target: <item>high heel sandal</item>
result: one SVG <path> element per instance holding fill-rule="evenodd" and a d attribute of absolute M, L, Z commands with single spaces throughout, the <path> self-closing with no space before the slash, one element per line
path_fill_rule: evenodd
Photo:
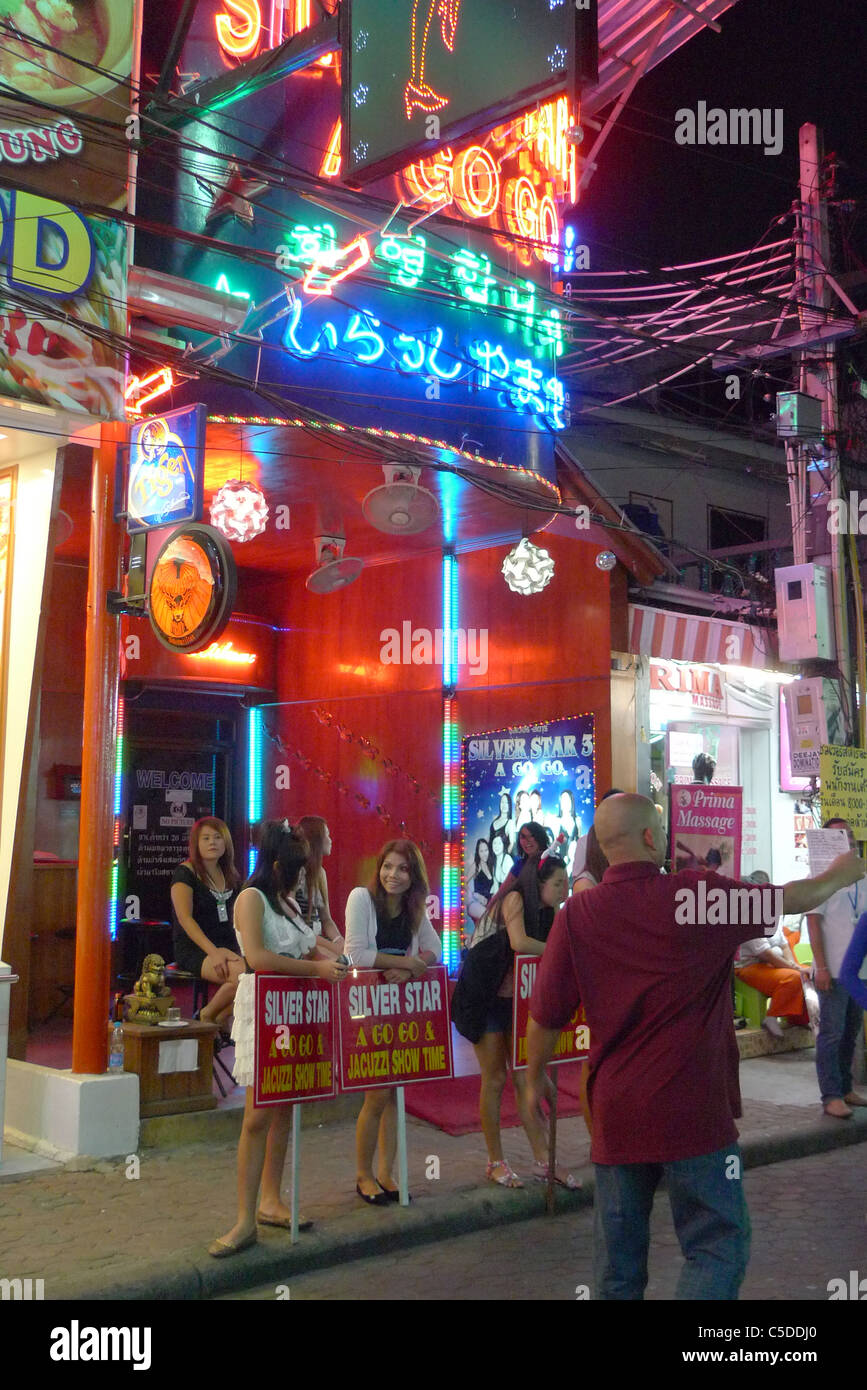
<path fill-rule="evenodd" d="M 524 1187 L 524 1183 L 505 1160 L 499 1160 L 494 1162 L 488 1162 L 486 1169 L 486 1179 L 498 1185 L 513 1189 Z M 494 1176 L 494 1171 L 501 1168 L 502 1172 L 499 1177 Z"/>
<path fill-rule="evenodd" d="M 578 1190 L 582 1185 L 581 1180 L 577 1179 L 569 1172 L 555 1167 L 554 1182 L 570 1190 Z M 547 1183 L 549 1179 L 549 1164 L 535 1160 L 533 1167 L 534 1178 L 538 1181 Z"/>

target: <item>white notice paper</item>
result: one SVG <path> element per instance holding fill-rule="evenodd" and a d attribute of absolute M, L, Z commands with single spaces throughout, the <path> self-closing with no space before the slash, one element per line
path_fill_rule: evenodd
<path fill-rule="evenodd" d="M 198 1039 L 180 1039 L 160 1042 L 159 1049 L 158 1074 L 167 1074 L 196 1071 L 198 1066 Z"/>
<path fill-rule="evenodd" d="M 848 837 L 845 830 L 838 828 L 824 829 L 807 830 L 806 834 L 810 871 L 810 876 L 814 877 L 827 869 L 838 855 L 845 853 L 849 850 Z"/>

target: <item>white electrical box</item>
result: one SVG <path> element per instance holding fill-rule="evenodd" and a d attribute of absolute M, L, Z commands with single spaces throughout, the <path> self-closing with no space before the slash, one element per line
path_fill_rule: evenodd
<path fill-rule="evenodd" d="M 836 654 L 832 593 L 832 576 L 828 567 L 812 564 L 778 568 L 775 573 L 779 646 L 780 659 L 784 661 L 821 660 L 835 660 Z"/>
<path fill-rule="evenodd" d="M 824 744 L 841 744 L 844 739 L 839 692 L 832 681 L 822 678 L 801 678 L 783 687 L 790 746 L 791 771 L 793 776 L 810 776 L 819 774 L 820 747 Z"/>

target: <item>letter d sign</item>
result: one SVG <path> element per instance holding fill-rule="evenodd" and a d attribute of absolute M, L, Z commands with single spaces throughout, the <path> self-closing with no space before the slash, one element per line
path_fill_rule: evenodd
<path fill-rule="evenodd" d="M 4 227 L 7 248 L 11 240 L 11 252 L 7 249 L 7 277 L 10 284 L 54 297 L 72 297 L 85 289 L 91 278 L 94 266 L 94 245 L 88 224 L 80 214 L 61 202 L 16 190 L 12 195 L 10 212 L 11 236 Z"/>

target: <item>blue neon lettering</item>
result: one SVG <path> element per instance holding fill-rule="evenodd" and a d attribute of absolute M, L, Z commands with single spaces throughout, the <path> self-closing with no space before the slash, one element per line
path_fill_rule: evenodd
<path fill-rule="evenodd" d="M 385 350 L 385 344 L 383 338 L 373 330 L 381 325 L 378 319 L 366 313 L 362 312 L 353 314 L 344 336 L 344 342 L 365 342 L 370 341 L 374 344 L 369 349 L 363 350 L 359 349 L 355 354 L 355 360 L 363 365 L 370 365 L 379 360 Z"/>

